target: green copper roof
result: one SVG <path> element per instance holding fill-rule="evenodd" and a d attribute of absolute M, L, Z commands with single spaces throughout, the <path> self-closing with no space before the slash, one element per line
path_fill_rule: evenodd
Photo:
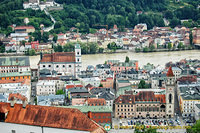
<path fill-rule="evenodd" d="M 196 104 L 196 105 L 200 110 L 200 104 Z"/>
<path fill-rule="evenodd" d="M 30 66 L 30 64 L 29 57 L 4 57 L 0 58 L 0 66 Z"/>
<path fill-rule="evenodd" d="M 81 49 L 80 46 L 80 44 L 75 44 L 75 49 Z"/>
<path fill-rule="evenodd" d="M 19 76 L 31 76 L 31 72 L 21 72 L 23 73 L 19 72 L 14 72 L 10 73 L 0 73 L 0 77 L 6 77 Z"/>
<path fill-rule="evenodd" d="M 80 110 L 81 112 L 86 113 L 90 111 L 93 112 L 101 112 L 99 113 L 108 112 L 112 112 L 112 108 L 107 106 L 61 106 L 59 107 L 68 108 L 75 108 Z"/>

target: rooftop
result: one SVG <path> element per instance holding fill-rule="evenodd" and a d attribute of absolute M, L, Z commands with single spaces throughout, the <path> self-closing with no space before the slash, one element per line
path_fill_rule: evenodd
<path fill-rule="evenodd" d="M 5 122 L 12 123 L 29 125 L 46 127 L 59 128 L 75 130 L 87 131 L 91 132 L 97 130 L 99 130 L 99 132 L 105 132 L 103 128 L 96 123 L 91 120 L 84 114 L 77 109 L 67 108 L 50 107 L 44 106 L 32 105 L 28 105 L 24 108 L 23 109 L 22 104 L 15 104 L 14 107 L 10 107 L 10 103 L 0 103 L 0 113 L 8 113 Z"/>
<path fill-rule="evenodd" d="M 10 77 L 23 76 L 31 76 L 31 72 L 13 72 L 11 73 L 0 73 L 0 77 Z"/>
<path fill-rule="evenodd" d="M 79 110 L 84 113 L 88 113 L 90 110 L 92 113 L 96 112 L 101 112 L 101 113 L 105 112 L 103 113 L 110 112 L 108 113 L 112 112 L 112 108 L 107 106 L 64 106 L 62 107 L 69 108 L 75 108 Z"/>
<path fill-rule="evenodd" d="M 196 105 L 200 110 L 200 104 L 196 104 Z"/>
<path fill-rule="evenodd" d="M 30 66 L 30 64 L 29 57 L 1 57 L 0 60 L 0 66 Z"/>
<path fill-rule="evenodd" d="M 43 56 L 41 61 L 40 59 L 40 63 L 51 62 L 57 63 L 60 62 L 76 62 L 75 59 L 75 53 L 73 52 L 55 52 L 57 53 L 49 54 L 44 54 L 44 56 Z"/>
<path fill-rule="evenodd" d="M 180 93 L 181 97 L 185 100 L 200 100 L 200 86 L 195 86 L 197 87 L 180 87 Z"/>

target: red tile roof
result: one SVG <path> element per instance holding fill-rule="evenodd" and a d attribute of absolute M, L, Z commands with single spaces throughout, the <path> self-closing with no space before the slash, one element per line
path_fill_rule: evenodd
<path fill-rule="evenodd" d="M 93 121 L 88 118 L 87 116 L 77 109 L 66 108 L 52 107 L 42 106 L 32 105 L 28 105 L 24 108 L 22 108 L 22 104 L 15 104 L 14 107 L 10 107 L 8 103 L 0 103 L 0 113 L 3 113 L 8 112 L 5 122 L 12 123 L 29 125 L 38 126 L 67 129 L 76 130 L 87 131 L 92 132 L 97 131 L 100 133 L 104 133 L 105 131 L 102 127 Z"/>
<path fill-rule="evenodd" d="M 15 99 L 13 98 L 18 99 L 20 99 L 22 101 L 27 101 L 27 98 L 24 96 L 18 93 L 13 93 L 15 94 L 10 93 L 8 99 L 10 101 Z"/>
<path fill-rule="evenodd" d="M 49 54 L 44 54 L 44 55 L 41 61 L 39 62 L 75 62 L 75 53 L 73 52 L 55 52 L 57 53 Z"/>
<path fill-rule="evenodd" d="M 172 69 L 172 67 L 170 66 L 167 73 L 167 77 L 173 77 L 174 75 Z"/>
<path fill-rule="evenodd" d="M 13 83 L 22 83 L 23 84 L 30 85 L 30 79 L 16 79 L 14 80 L 0 80 L 0 84 L 4 84 Z"/>
<path fill-rule="evenodd" d="M 124 103 L 126 104 L 132 102 L 130 103 L 134 103 L 138 101 L 147 101 L 145 102 L 150 101 L 160 101 L 162 103 L 166 103 L 166 100 L 165 95 L 160 95 L 162 94 L 156 95 L 155 95 L 153 91 L 142 91 L 140 92 L 136 95 L 120 95 L 115 101 L 115 103 Z"/>
<path fill-rule="evenodd" d="M 87 104 L 91 106 L 95 106 L 106 105 L 106 100 L 101 98 L 102 99 L 94 98 L 88 98 L 87 100 Z"/>
<path fill-rule="evenodd" d="M 68 89 L 76 87 L 83 87 L 83 85 L 66 85 L 66 89 Z"/>
<path fill-rule="evenodd" d="M 189 75 L 187 76 L 182 76 L 181 78 L 177 79 L 177 81 L 182 82 L 186 82 L 186 81 L 191 83 L 192 82 L 197 82 L 197 76 L 193 75 Z"/>
<path fill-rule="evenodd" d="M 19 26 L 15 27 L 15 30 L 20 29 L 36 29 L 32 26 Z"/>

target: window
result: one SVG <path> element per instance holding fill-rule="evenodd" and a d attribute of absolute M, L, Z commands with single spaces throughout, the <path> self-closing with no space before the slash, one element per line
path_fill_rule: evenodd
<path fill-rule="evenodd" d="M 76 60 L 79 62 L 79 59 Z"/>
<path fill-rule="evenodd" d="M 65 66 L 66 65 L 63 65 L 63 69 Z"/>
<path fill-rule="evenodd" d="M 71 68 L 71 65 L 68 66 Z"/>
<path fill-rule="evenodd" d="M 16 131 L 15 130 L 11 130 L 11 133 L 16 133 Z"/>
<path fill-rule="evenodd" d="M 45 65 L 42 66 L 45 67 Z"/>
<path fill-rule="evenodd" d="M 51 65 L 48 66 L 51 67 Z"/>
<path fill-rule="evenodd" d="M 60 66 L 56 65 L 56 69 L 57 68 Z"/>

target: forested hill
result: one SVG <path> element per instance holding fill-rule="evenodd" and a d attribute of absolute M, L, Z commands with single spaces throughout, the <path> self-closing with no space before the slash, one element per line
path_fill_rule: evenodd
<path fill-rule="evenodd" d="M 87 32 L 88 32 L 89 27 L 91 28 L 96 24 L 108 25 L 110 29 L 115 23 L 121 30 L 125 27 L 133 27 L 138 23 L 142 22 L 147 23 L 149 29 L 153 27 L 154 26 L 164 26 L 164 22 L 162 18 L 164 17 L 159 13 L 165 10 L 166 10 L 167 3 L 166 0 L 56 0 L 57 3 L 64 4 L 64 9 L 66 10 L 52 12 L 53 15 L 56 19 L 58 21 L 56 25 L 57 30 L 54 32 L 59 32 L 66 29 L 71 27 L 74 26 L 78 27 L 80 31 Z M 139 17 L 137 15 L 137 11 L 149 12 L 147 13 L 149 14 L 144 14 Z"/>
<path fill-rule="evenodd" d="M 65 3 L 66 4 L 82 4 L 85 8 L 92 9 L 100 10 L 106 12 L 104 11 L 109 10 L 110 7 L 113 7 L 117 9 L 115 10 L 119 10 L 120 7 L 124 7 L 127 11 L 133 8 L 137 10 L 147 10 L 145 11 L 153 10 L 157 10 L 161 11 L 166 9 L 166 4 L 167 4 L 166 0 L 54 0 L 57 2 L 61 4 Z"/>

